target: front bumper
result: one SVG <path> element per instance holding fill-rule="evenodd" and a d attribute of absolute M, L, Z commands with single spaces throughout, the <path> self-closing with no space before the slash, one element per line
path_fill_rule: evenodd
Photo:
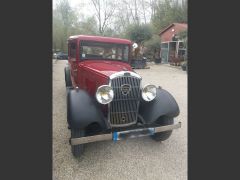
<path fill-rule="evenodd" d="M 150 128 L 136 129 L 132 130 L 115 132 L 111 133 L 97 135 L 84 137 L 78 138 L 71 138 L 70 140 L 70 144 L 73 145 L 78 145 L 83 144 L 100 141 L 112 140 L 115 141 L 128 138 L 133 138 L 147 136 L 154 135 L 152 134 L 157 133 L 171 130 L 176 129 L 181 127 L 181 122 L 178 122 L 178 123 L 170 125 L 163 126 Z"/>

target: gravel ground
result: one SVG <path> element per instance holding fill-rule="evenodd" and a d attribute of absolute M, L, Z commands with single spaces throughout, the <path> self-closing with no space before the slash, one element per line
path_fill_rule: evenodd
<path fill-rule="evenodd" d="M 72 156 L 70 146 L 68 142 L 70 136 L 70 132 L 67 127 L 66 112 L 66 91 L 64 85 L 64 68 L 67 61 L 57 61 L 53 60 L 53 179 L 56 180 L 104 180 L 109 179 L 122 180 L 126 179 L 137 180 L 141 179 L 145 180 L 149 179 L 156 180 L 187 180 L 187 76 L 186 72 L 178 68 L 167 65 L 150 65 L 150 69 L 134 70 L 143 77 L 143 83 L 151 83 L 161 87 L 169 91 L 176 99 L 180 108 L 180 115 L 174 120 L 182 122 L 182 127 L 174 131 L 169 139 L 161 143 L 153 141 L 150 137 L 145 137 L 114 142 L 110 141 L 92 143 L 85 146 L 85 153 L 81 158 L 76 159 Z"/>

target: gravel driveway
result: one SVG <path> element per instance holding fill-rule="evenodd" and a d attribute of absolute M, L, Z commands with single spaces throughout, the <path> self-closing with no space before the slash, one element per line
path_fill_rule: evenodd
<path fill-rule="evenodd" d="M 187 76 L 186 72 L 180 69 L 166 65 L 150 65 L 150 69 L 134 70 L 143 77 L 143 83 L 151 83 L 161 87 L 169 91 L 176 99 L 180 108 L 180 114 L 175 121 L 182 121 L 182 127 L 174 131 L 169 139 L 161 143 L 153 141 L 150 137 L 144 137 L 135 139 L 131 139 L 115 142 L 109 141 L 92 143 L 85 146 L 85 153 L 81 158 L 75 159 L 71 153 L 71 148 L 68 142 L 70 136 L 70 132 L 67 127 L 66 112 L 66 92 L 64 84 L 64 67 L 68 61 L 57 61 L 53 60 L 53 180 L 104 180 L 108 179 L 112 180 L 139 179 L 148 180 L 146 179 L 157 180 L 187 180 Z"/>

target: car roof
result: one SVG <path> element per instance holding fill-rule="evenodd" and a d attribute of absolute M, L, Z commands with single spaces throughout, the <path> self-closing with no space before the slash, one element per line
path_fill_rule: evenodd
<path fill-rule="evenodd" d="M 97 36 L 83 35 L 73 35 L 75 36 L 70 36 L 68 40 L 72 40 L 76 39 L 81 41 L 82 40 L 96 41 L 101 42 L 115 43 L 126 44 L 131 44 L 132 42 L 130 40 L 118 38 L 108 37 Z"/>

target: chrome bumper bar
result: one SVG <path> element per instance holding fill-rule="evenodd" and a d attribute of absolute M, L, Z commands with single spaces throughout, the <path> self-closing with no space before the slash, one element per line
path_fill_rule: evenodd
<path fill-rule="evenodd" d="M 178 123 L 170 125 L 163 126 L 151 128 L 137 129 L 125 131 L 116 132 L 105 134 L 90 136 L 78 138 L 71 138 L 70 140 L 70 144 L 73 145 L 85 144 L 88 143 L 100 141 L 112 140 L 115 141 L 127 138 L 132 138 L 146 136 L 152 135 L 155 133 L 162 132 L 179 128 L 181 127 L 181 122 L 178 122 Z"/>

